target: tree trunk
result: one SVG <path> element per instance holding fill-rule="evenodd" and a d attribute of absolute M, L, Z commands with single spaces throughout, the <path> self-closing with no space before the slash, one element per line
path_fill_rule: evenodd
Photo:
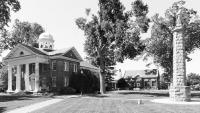
<path fill-rule="evenodd" d="M 103 57 L 101 52 L 99 52 L 100 60 L 100 90 L 101 94 L 105 94 L 106 93 L 105 86 L 105 73 L 104 69 L 105 67 L 103 61 Z"/>
<path fill-rule="evenodd" d="M 106 93 L 105 86 L 105 74 L 101 72 L 100 73 L 100 90 L 101 94 L 105 94 Z"/>

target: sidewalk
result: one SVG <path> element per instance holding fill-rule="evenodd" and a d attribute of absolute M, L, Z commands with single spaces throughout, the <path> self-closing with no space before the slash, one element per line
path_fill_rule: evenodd
<path fill-rule="evenodd" d="M 28 113 L 36 110 L 47 106 L 61 101 L 68 98 L 76 98 L 80 96 L 78 95 L 63 95 L 61 96 L 53 96 L 56 98 L 53 99 L 41 102 L 29 105 L 23 107 L 8 111 L 5 113 Z"/>
<path fill-rule="evenodd" d="M 5 113 L 25 113 L 32 112 L 33 111 L 47 106 L 61 101 L 65 99 L 52 99 L 50 100 L 49 100 L 37 103 L 23 107 L 8 111 Z"/>

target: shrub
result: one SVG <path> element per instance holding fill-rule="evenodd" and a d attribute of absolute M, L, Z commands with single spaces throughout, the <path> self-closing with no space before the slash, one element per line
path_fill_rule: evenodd
<path fill-rule="evenodd" d="M 117 81 L 118 88 L 123 89 L 126 87 L 128 87 L 128 83 L 126 82 L 124 78 L 122 78 Z"/>
<path fill-rule="evenodd" d="M 71 87 L 67 87 L 65 88 L 64 88 L 60 90 L 60 94 L 75 94 L 76 92 L 77 91 L 73 88 Z"/>

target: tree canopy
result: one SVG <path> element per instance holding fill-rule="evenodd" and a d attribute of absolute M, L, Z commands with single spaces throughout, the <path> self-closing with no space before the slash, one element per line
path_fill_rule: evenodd
<path fill-rule="evenodd" d="M 172 6 L 167 9 L 164 17 L 160 16 L 159 14 L 155 14 L 151 19 L 152 25 L 153 23 L 151 30 L 151 37 L 146 39 L 145 42 L 146 47 L 144 53 L 144 60 L 148 60 L 149 58 L 153 58 L 153 62 L 149 63 L 148 65 L 152 64 L 153 63 L 160 66 L 165 69 L 165 73 L 173 75 L 172 74 L 173 68 L 173 40 L 174 36 L 173 35 L 173 31 L 176 25 L 178 9 L 180 9 L 180 15 L 181 23 L 183 26 L 183 34 L 185 42 L 186 59 L 189 61 L 192 59 L 187 56 L 191 53 L 196 49 L 200 48 L 200 21 L 199 16 L 195 14 L 198 13 L 192 9 L 189 9 L 183 6 L 186 3 L 183 1 L 178 1 L 180 2 L 175 2 Z"/>
<path fill-rule="evenodd" d="M 0 3 L 0 30 L 4 29 L 5 26 L 8 26 L 8 22 L 9 22 L 11 21 L 10 16 L 10 12 L 11 10 L 15 12 L 19 11 L 21 8 L 20 4 L 18 0 L 1 0 Z"/>
<path fill-rule="evenodd" d="M 186 76 L 188 76 L 187 79 L 188 86 L 189 85 L 193 85 L 200 84 L 200 75 L 195 73 L 190 73 Z"/>
<path fill-rule="evenodd" d="M 2 36 L 0 42 L 0 52 L 1 54 L 4 50 L 11 49 L 12 49 L 19 43 L 27 45 L 36 46 L 37 40 L 38 39 L 40 34 L 44 32 L 44 30 L 40 24 L 36 23 L 31 23 L 26 21 L 22 22 L 20 20 L 16 19 L 11 31 L 3 30 L 1 33 Z"/>
<path fill-rule="evenodd" d="M 118 0 L 99 0 L 99 6 L 100 10 L 99 10 L 97 15 L 92 14 L 92 20 L 88 22 L 87 18 L 83 18 L 83 17 L 76 19 L 76 23 L 79 29 L 83 30 L 86 37 L 86 40 L 84 44 L 84 50 L 87 54 L 89 59 L 93 60 L 96 65 L 101 68 L 100 81 L 100 89 L 101 93 L 105 93 L 105 84 L 106 66 L 114 65 L 118 62 L 122 62 L 126 59 L 132 59 L 141 53 L 145 47 L 140 40 L 140 32 L 146 32 L 150 26 L 148 24 L 149 20 L 146 16 L 148 12 L 148 6 L 144 4 L 141 0 L 136 0 L 133 4 L 132 2 L 132 7 L 131 11 L 125 12 L 125 8 L 123 4 Z M 89 15 L 90 9 L 86 9 L 86 15 Z M 134 16 L 137 18 L 134 20 L 130 19 Z"/>

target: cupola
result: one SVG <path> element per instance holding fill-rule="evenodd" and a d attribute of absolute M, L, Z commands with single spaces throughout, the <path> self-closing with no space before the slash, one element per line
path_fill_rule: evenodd
<path fill-rule="evenodd" d="M 45 32 L 40 35 L 38 40 L 39 44 L 39 49 L 43 49 L 52 50 L 54 49 L 54 40 L 52 35 L 46 32 Z"/>

